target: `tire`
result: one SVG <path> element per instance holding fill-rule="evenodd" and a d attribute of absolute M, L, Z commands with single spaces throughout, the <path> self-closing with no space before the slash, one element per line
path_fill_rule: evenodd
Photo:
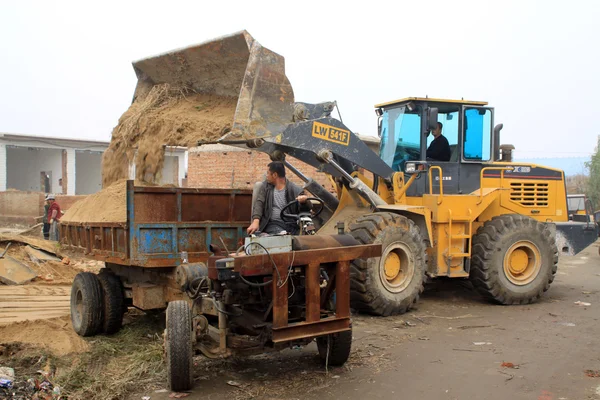
<path fill-rule="evenodd" d="M 362 244 L 382 244 L 382 257 L 354 260 L 351 269 L 351 307 L 358 311 L 383 316 L 402 314 L 406 312 L 415 305 L 424 288 L 426 268 L 426 253 L 425 244 L 418 227 L 414 222 L 403 216 L 391 213 L 381 212 L 362 216 L 349 226 L 350 234 Z M 390 266 L 386 269 L 387 261 Z"/>
<path fill-rule="evenodd" d="M 549 226 L 531 218 L 519 215 L 503 215 L 486 222 L 477 232 L 473 240 L 471 268 L 471 280 L 476 290 L 486 298 L 496 303 L 505 305 L 522 304 L 529 304 L 539 299 L 544 292 L 548 290 L 557 271 L 558 259 L 558 252 L 553 231 Z"/>
<path fill-rule="evenodd" d="M 169 302 L 166 313 L 166 334 L 165 338 L 167 365 L 168 384 L 171 390 L 176 392 L 190 390 L 193 384 L 192 373 L 193 356 L 192 341 L 192 331 L 191 310 L 188 302 L 180 300 Z"/>
<path fill-rule="evenodd" d="M 109 335 L 118 332 L 122 326 L 122 323 L 124 311 L 124 293 L 121 281 L 118 277 L 109 271 L 105 270 L 102 270 L 98 276 L 103 292 L 103 320 L 102 329 L 104 333 Z"/>
<path fill-rule="evenodd" d="M 101 284 L 96 274 L 88 272 L 80 272 L 75 276 L 72 286 L 70 303 L 72 324 L 75 332 L 81 336 L 92 336 L 98 333 L 101 329 L 103 318 L 103 296 Z"/>
<path fill-rule="evenodd" d="M 352 329 L 345 331 L 318 337 L 316 339 L 319 355 L 322 362 L 334 366 L 342 366 L 348 359 L 351 351 L 352 337 Z M 329 338 L 329 356 L 327 359 L 328 342 Z"/>

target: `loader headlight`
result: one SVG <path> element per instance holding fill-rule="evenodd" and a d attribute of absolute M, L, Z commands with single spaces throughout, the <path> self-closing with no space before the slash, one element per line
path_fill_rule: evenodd
<path fill-rule="evenodd" d="M 405 172 L 408 173 L 415 173 L 417 170 L 416 163 L 412 162 L 409 162 L 405 164 Z"/>

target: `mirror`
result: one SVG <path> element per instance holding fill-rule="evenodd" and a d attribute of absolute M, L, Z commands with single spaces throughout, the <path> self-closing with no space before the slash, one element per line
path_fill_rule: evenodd
<path fill-rule="evenodd" d="M 427 110 L 427 128 L 429 132 L 437 127 L 438 117 L 438 108 L 430 107 Z"/>

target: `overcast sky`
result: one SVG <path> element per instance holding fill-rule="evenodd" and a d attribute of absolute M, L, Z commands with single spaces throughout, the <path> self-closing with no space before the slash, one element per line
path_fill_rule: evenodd
<path fill-rule="evenodd" d="M 105 140 L 130 103 L 136 80 L 131 61 L 245 29 L 262 45 L 286 57 L 286 72 L 293 86 L 297 101 L 314 102 L 338 100 L 344 122 L 355 133 L 377 135 L 373 104 L 409 96 L 447 97 L 489 101 L 496 109 L 496 123 L 504 122 L 502 142 L 516 145 L 518 157 L 586 156 L 593 152 L 600 129 L 600 1 L 483 1 L 356 1 L 353 7 L 349 1 L 150 1 L 42 1 L 2 1 L 0 19 L 0 132 Z"/>

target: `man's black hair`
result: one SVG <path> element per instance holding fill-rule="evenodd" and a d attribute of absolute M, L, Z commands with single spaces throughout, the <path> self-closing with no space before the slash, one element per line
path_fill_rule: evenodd
<path fill-rule="evenodd" d="M 443 126 L 444 125 L 440 122 L 437 122 L 439 129 L 442 130 Z"/>
<path fill-rule="evenodd" d="M 278 177 L 285 178 L 286 174 L 285 169 L 285 167 L 283 163 L 279 161 L 275 161 L 268 164 L 269 171 L 272 173 L 277 173 Z"/>

